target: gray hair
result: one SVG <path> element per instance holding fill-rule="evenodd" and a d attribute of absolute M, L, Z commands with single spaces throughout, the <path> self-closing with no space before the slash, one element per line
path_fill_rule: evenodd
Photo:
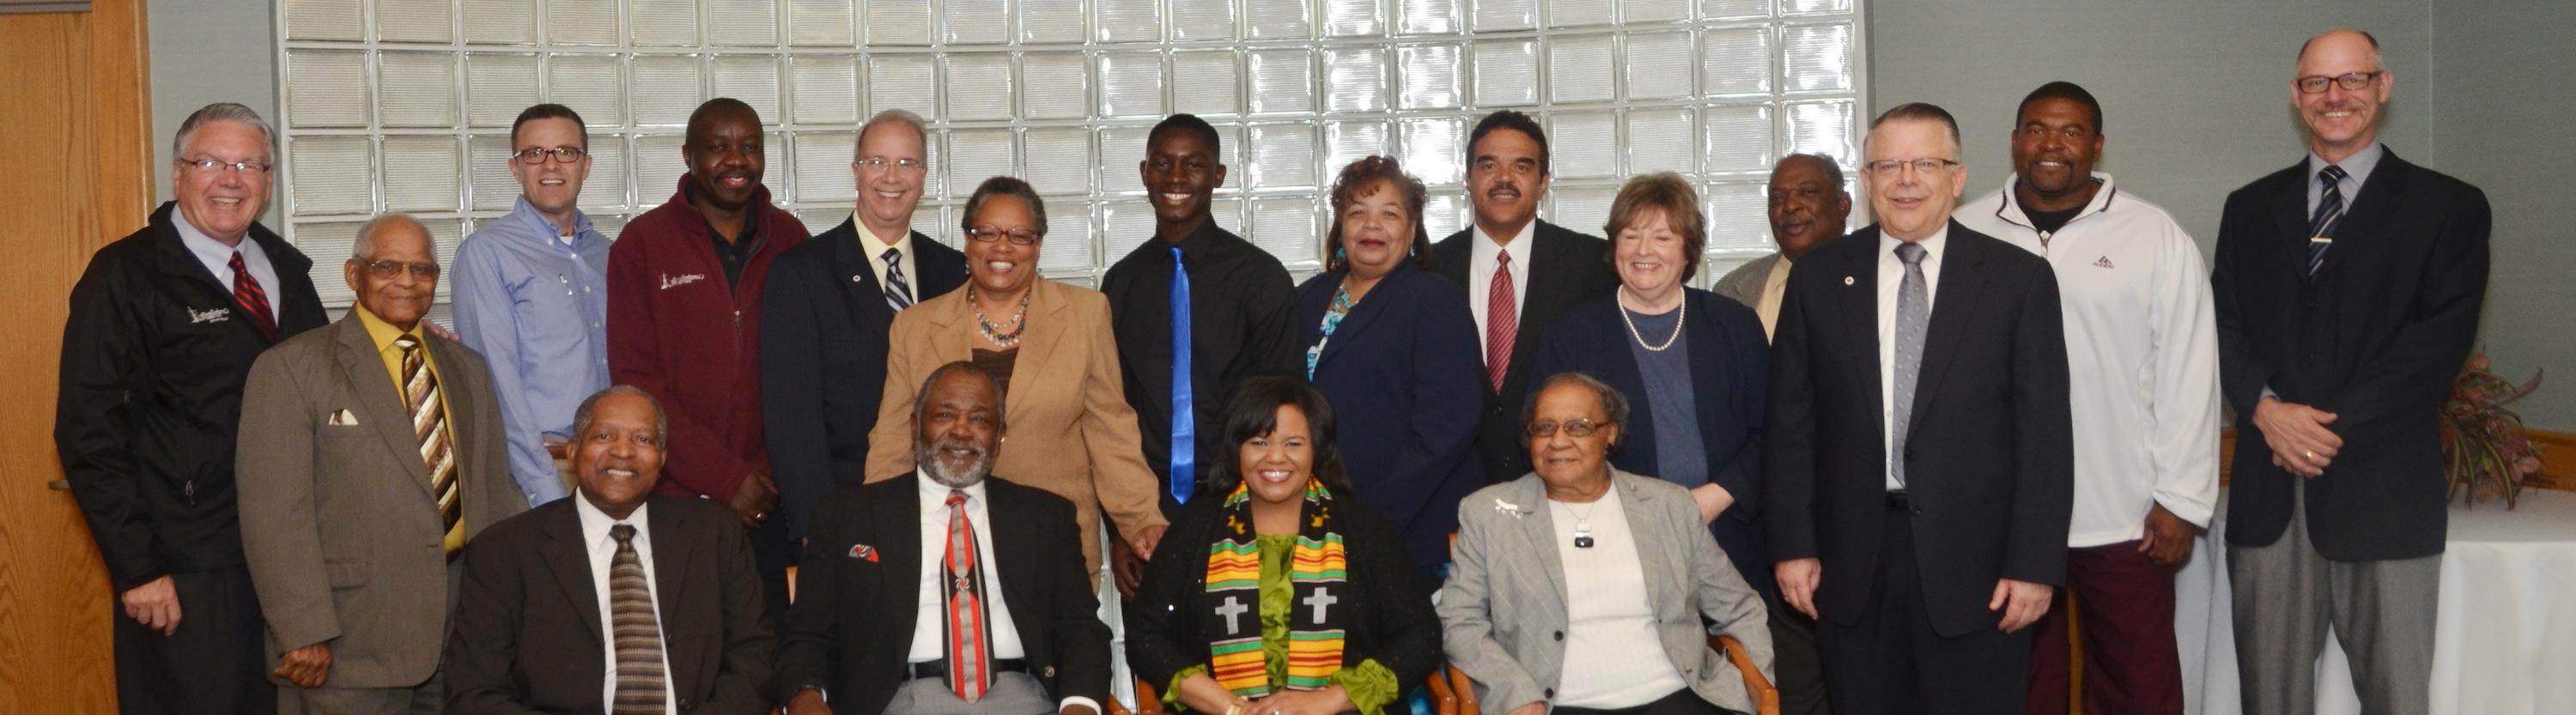
<path fill-rule="evenodd" d="M 1845 184 L 1845 176 L 1837 160 L 1829 156 L 1819 153 L 1793 153 L 1782 157 L 1775 166 L 1784 165 L 1792 160 L 1803 158 L 1819 162 L 1827 175 L 1829 182 L 1839 191 Z"/>
<path fill-rule="evenodd" d="M 209 122 L 226 121 L 242 124 L 258 130 L 263 137 L 264 149 L 263 162 L 272 157 L 275 143 L 275 133 L 271 125 L 254 110 L 242 104 L 229 102 L 218 102 L 204 106 L 186 117 L 175 134 L 172 146 L 173 161 L 178 161 L 187 151 L 188 145 L 195 132 Z"/>
<path fill-rule="evenodd" d="M 595 422 L 595 407 L 601 400 L 614 395 L 628 395 L 643 398 L 655 411 L 656 444 L 667 443 L 668 431 L 668 417 L 660 402 L 645 390 L 629 384 L 618 384 L 598 391 L 584 399 L 577 407 L 572 424 L 572 438 L 577 445 Z"/>
<path fill-rule="evenodd" d="M 354 262 L 370 260 L 374 249 L 374 238 L 379 231 L 389 225 L 407 224 L 420 230 L 429 244 L 430 253 L 435 257 L 437 248 L 436 239 L 424 224 L 414 217 L 400 213 L 384 213 L 372 217 L 358 227 L 353 244 L 351 258 Z"/>
<path fill-rule="evenodd" d="M 927 125 L 922 117 L 911 111 L 898 108 L 889 108 L 876 113 L 860 127 L 856 141 L 863 142 L 866 135 L 872 130 L 882 125 L 899 125 L 909 128 L 915 132 L 922 145 L 925 155 L 928 150 Z"/>
<path fill-rule="evenodd" d="M 1577 384 L 1592 390 L 1604 408 L 1609 425 L 1624 425 L 1628 423 L 1630 411 L 1628 400 L 1616 389 L 1598 378 L 1579 371 L 1568 371 L 1554 374 L 1544 379 L 1527 394 L 1520 422 L 1524 427 L 1535 419 L 1536 404 L 1541 394 L 1552 388 L 1565 383 Z"/>
<path fill-rule="evenodd" d="M 941 365 L 930 372 L 914 395 L 912 402 L 912 415 L 916 428 L 926 417 L 926 397 L 930 389 L 952 372 L 969 372 L 990 386 L 997 402 L 994 416 L 996 431 L 1001 432 L 1007 429 L 999 402 L 1003 394 L 999 380 L 988 371 L 970 361 L 958 360 Z"/>

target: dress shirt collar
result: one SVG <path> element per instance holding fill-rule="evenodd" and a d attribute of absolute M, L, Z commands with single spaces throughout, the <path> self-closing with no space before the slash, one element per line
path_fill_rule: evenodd
<path fill-rule="evenodd" d="M 1528 261 L 1532 235 L 1538 222 L 1534 217 L 1514 234 L 1498 245 L 1480 224 L 1471 224 L 1471 256 L 1479 262 L 1492 263 L 1497 253 L 1507 252 L 1513 255 L 1515 261 L 1524 264 Z"/>
<path fill-rule="evenodd" d="M 1935 233 L 1917 242 L 1926 250 L 1922 263 L 1927 270 L 1934 268 L 1944 254 L 1950 222 L 1945 221 L 1941 228 L 1937 229 Z M 1882 261 L 1895 263 L 1901 266 L 1903 261 L 1895 255 L 1895 248 L 1903 241 L 1888 234 L 1881 230 L 1879 252 Z"/>
<path fill-rule="evenodd" d="M 648 511 L 649 503 L 639 504 L 627 518 L 621 520 L 610 517 L 592 503 L 587 496 L 577 491 L 572 497 L 586 546 L 595 547 L 606 544 L 613 548 L 613 539 L 610 534 L 611 527 L 621 523 L 633 526 L 636 530 L 638 542 L 643 544 L 649 533 Z"/>
<path fill-rule="evenodd" d="M 912 251 L 909 231 L 898 236 L 891 242 L 873 232 L 853 211 L 849 220 L 860 238 L 862 247 L 867 259 L 882 266 L 885 249 L 892 248 L 897 251 L 900 259 L 910 259 Z"/>
<path fill-rule="evenodd" d="M 1217 224 L 1214 218 L 1210 217 L 1183 237 L 1178 244 L 1170 244 L 1163 241 L 1159 235 L 1153 238 L 1156 253 L 1168 257 L 1171 246 L 1177 245 L 1186 260 L 1196 263 L 1208 257 L 1210 252 L 1219 250 L 1224 247 L 1213 237 L 1224 232 Z"/>
<path fill-rule="evenodd" d="M 2332 165 L 2341 167 L 2346 173 L 2350 182 L 2355 185 L 2364 184 L 2386 153 L 2383 143 L 2374 141 L 2366 147 L 2346 157 L 2340 162 L 2333 162 Z M 2312 151 L 2307 160 L 2304 181 L 2312 191 L 2316 186 L 2316 177 L 2329 163 Z"/>
<path fill-rule="evenodd" d="M 183 245 L 202 263 L 208 266 L 211 273 L 229 289 L 229 265 L 232 255 L 237 251 L 242 254 L 246 266 L 266 263 L 265 250 L 245 231 L 235 246 L 228 246 L 199 229 L 181 213 L 172 209 L 172 223 Z M 273 294 L 279 287 L 272 285 L 263 285 Z"/>
<path fill-rule="evenodd" d="M 505 224 L 517 223 L 520 230 L 506 231 L 503 235 L 511 235 L 526 240 L 555 245 L 566 245 L 561 227 L 537 209 L 523 195 L 516 198 L 512 212 L 500 223 Z M 608 240 L 597 231 L 589 216 L 576 208 L 574 212 L 574 230 L 570 246 L 578 250 L 595 241 Z"/>
<path fill-rule="evenodd" d="M 917 474 L 916 478 L 920 502 L 924 515 L 946 510 L 946 501 L 952 488 L 940 483 L 925 474 Z M 960 490 L 966 494 L 969 508 L 976 507 L 985 503 L 986 494 L 985 481 L 979 481 Z"/>
<path fill-rule="evenodd" d="M 374 314 L 361 304 L 352 304 L 351 309 L 356 314 L 369 335 L 372 344 L 380 354 L 398 350 L 393 343 L 399 338 L 408 334 L 421 343 L 426 351 L 427 341 L 421 338 L 418 324 L 409 330 L 400 329 Z"/>

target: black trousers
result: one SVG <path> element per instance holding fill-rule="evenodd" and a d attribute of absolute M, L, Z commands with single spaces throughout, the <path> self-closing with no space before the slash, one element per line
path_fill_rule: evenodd
<path fill-rule="evenodd" d="M 111 597 L 117 692 L 122 715 L 234 714 L 269 715 L 276 712 L 276 687 L 268 680 L 264 646 L 265 624 L 245 565 L 207 571 L 170 574 L 182 613 L 178 628 L 167 637 L 126 615 L 121 599 Z"/>
<path fill-rule="evenodd" d="M 1774 673 L 1773 684 L 1780 694 L 1782 715 L 1830 715 L 1827 698 L 1815 621 L 1791 609 L 1775 593 L 1765 595 L 1769 616 L 1768 629 L 1773 641 Z"/>
<path fill-rule="evenodd" d="M 1882 541 L 1869 609 L 1855 622 L 1839 623 L 1830 618 L 1818 622 L 1817 633 L 1824 664 L 1824 678 L 1832 710 L 1838 715 L 1998 715 L 2024 712 L 2027 694 L 2031 629 L 2006 634 L 1998 628 L 1983 628 L 1955 637 L 1935 633 L 1924 597 L 1910 515 L 1901 505 L 1885 509 Z"/>
<path fill-rule="evenodd" d="M 1553 715 L 1722 715 L 1729 712 L 1702 699 L 1687 687 L 1645 705 L 1618 709 L 1598 709 L 1571 707 L 1554 707 L 1549 710 Z"/>
<path fill-rule="evenodd" d="M 764 617 L 773 629 L 783 628 L 789 603 L 789 588 L 786 569 L 796 561 L 798 551 L 789 538 L 784 518 L 771 518 L 762 522 L 760 526 L 747 532 L 746 537 L 754 558 L 754 566 L 765 587 Z"/>

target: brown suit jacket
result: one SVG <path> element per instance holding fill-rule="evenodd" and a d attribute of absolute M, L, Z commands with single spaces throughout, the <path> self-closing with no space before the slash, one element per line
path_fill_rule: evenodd
<path fill-rule="evenodd" d="M 269 628 L 271 654 L 329 640 L 334 658 L 327 687 L 411 687 L 436 673 L 452 598 L 440 517 L 406 408 L 354 309 L 332 325 L 300 334 L 268 350 L 254 362 L 244 392 L 236 464 L 241 526 L 247 563 Z M 466 346 L 434 335 L 425 336 L 437 370 L 459 469 L 461 511 L 468 540 L 487 526 L 528 509 L 509 472 L 500 410 L 485 361 Z M 333 424 L 344 409 L 357 424 Z"/>
<path fill-rule="evenodd" d="M 1075 504 L 1088 573 L 1096 573 L 1101 561 L 1096 525 L 1103 510 L 1125 531 L 1166 524 L 1157 504 L 1158 479 L 1143 460 L 1135 413 L 1125 401 L 1106 297 L 1095 291 L 1040 279 L 1032 289 L 1026 325 L 1003 406 L 1007 433 L 991 472 L 1010 475 L 1015 483 L 1051 491 Z M 891 479 L 914 471 L 914 398 L 929 373 L 945 363 L 971 359 L 977 322 L 963 289 L 922 302 L 897 314 L 892 325 L 885 386 L 877 422 L 870 435 L 866 477 L 869 482 Z"/>

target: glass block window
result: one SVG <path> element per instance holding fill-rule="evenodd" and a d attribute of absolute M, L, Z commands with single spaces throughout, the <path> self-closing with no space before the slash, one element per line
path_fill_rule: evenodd
<path fill-rule="evenodd" d="M 478 223 L 507 213 L 518 190 L 506 171 L 509 123 L 525 105 L 548 100 L 572 106 L 590 122 L 595 166 L 580 203 L 611 237 L 628 218 L 669 200 L 683 167 L 679 149 L 687 113 L 703 99 L 730 95 L 757 107 L 772 132 L 765 180 L 777 201 L 819 231 L 843 221 L 856 197 L 850 165 L 858 123 L 882 108 L 908 108 L 932 120 L 931 169 L 916 228 L 954 244 L 959 208 L 980 179 L 1005 172 L 1031 180 L 1057 214 L 1041 266 L 1048 277 L 1086 285 L 1152 231 L 1136 166 L 1149 127 L 1169 112 L 1196 112 L 1221 129 L 1230 176 L 1215 205 L 1219 222 L 1275 253 L 1301 277 L 1318 269 L 1326 218 L 1323 187 L 1343 165 L 1368 154 L 1392 154 L 1433 187 L 1427 218 L 1434 239 L 1467 226 L 1463 137 L 1479 115 L 1503 107 L 1532 112 L 1550 129 L 1556 177 L 1542 217 L 1597 234 L 1619 182 L 1632 174 L 1669 170 L 1689 175 L 1703 188 L 1712 231 L 1703 282 L 1770 249 L 1763 194 L 1769 164 L 1787 152 L 1820 152 L 1854 164 L 1865 84 L 1860 0 L 276 0 L 283 94 L 281 195 L 287 236 L 313 254 L 326 303 L 350 301 L 337 267 L 359 221 L 378 211 L 406 211 L 425 220 L 447 255 Z"/>

